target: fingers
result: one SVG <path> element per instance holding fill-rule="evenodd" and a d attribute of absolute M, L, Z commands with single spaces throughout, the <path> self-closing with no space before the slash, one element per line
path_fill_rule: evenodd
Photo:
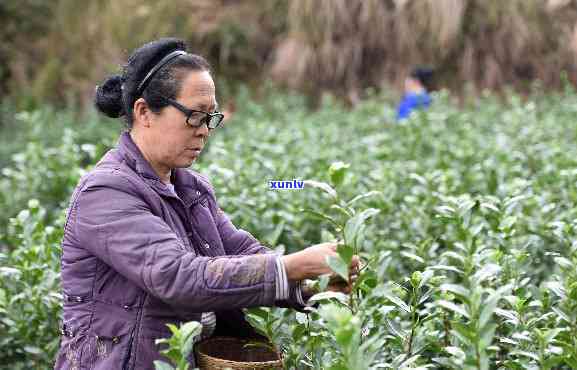
<path fill-rule="evenodd" d="M 334 242 L 324 242 L 326 243 L 322 243 L 310 246 L 311 249 L 316 251 L 320 251 L 324 249 L 328 249 L 333 252 L 336 252 L 338 243 Z"/>
<path fill-rule="evenodd" d="M 355 255 L 352 258 L 351 264 L 350 269 L 351 267 L 351 271 L 354 271 L 359 272 L 360 260 L 359 256 Z"/>
<path fill-rule="evenodd" d="M 338 251 L 337 250 L 337 243 L 331 242 L 330 243 L 326 243 L 329 248 L 330 249 L 334 252 Z"/>
<path fill-rule="evenodd" d="M 311 262 L 314 261 L 317 266 L 316 270 L 313 275 L 315 275 L 313 278 L 319 275 L 325 274 L 333 272 L 326 262 L 326 257 L 335 256 L 337 255 L 337 251 L 338 245 L 343 241 L 337 241 L 335 242 L 327 242 L 310 246 L 307 252 Z M 359 255 L 353 255 L 349 268 L 350 274 L 355 281 L 360 271 L 361 261 Z"/>
<path fill-rule="evenodd" d="M 356 281 L 358 277 L 358 273 L 353 271 L 351 271 L 349 275 L 349 278 L 352 282 Z"/>

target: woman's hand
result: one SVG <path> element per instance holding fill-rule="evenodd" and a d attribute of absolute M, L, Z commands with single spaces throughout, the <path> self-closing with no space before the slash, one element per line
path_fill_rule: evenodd
<path fill-rule="evenodd" d="M 295 280 L 314 279 L 321 275 L 331 273 L 332 271 L 326 262 L 326 258 L 328 257 L 337 255 L 336 251 L 337 243 L 329 242 L 311 246 L 301 251 L 287 255 L 282 257 L 289 280 Z"/>
<path fill-rule="evenodd" d="M 337 242 L 329 242 L 311 246 L 301 251 L 288 255 L 282 257 L 289 280 L 295 280 L 314 279 L 322 275 L 333 273 L 326 261 L 327 257 L 336 257 Z M 351 271 L 356 271 L 358 267 L 358 256 L 354 256 L 351 265 Z"/>

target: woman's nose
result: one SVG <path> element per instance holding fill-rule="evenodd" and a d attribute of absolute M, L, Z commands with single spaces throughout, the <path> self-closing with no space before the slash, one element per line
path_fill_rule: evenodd
<path fill-rule="evenodd" d="M 197 127 L 196 132 L 196 136 L 205 137 L 205 138 L 209 136 L 209 133 L 210 131 L 207 125 L 208 124 L 202 124 L 201 126 Z"/>

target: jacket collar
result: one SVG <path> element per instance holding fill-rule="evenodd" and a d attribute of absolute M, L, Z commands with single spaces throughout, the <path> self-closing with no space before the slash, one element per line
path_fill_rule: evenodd
<path fill-rule="evenodd" d="M 126 131 L 121 134 L 117 147 L 118 152 L 128 166 L 137 173 L 152 187 L 161 195 L 174 198 L 174 195 L 170 192 L 165 184 L 161 180 L 148 161 L 144 157 L 142 153 L 132 139 L 128 131 Z M 172 169 L 171 177 L 171 181 L 174 185 L 177 192 L 181 197 L 187 207 L 197 201 L 200 194 L 196 190 L 198 187 L 198 181 L 188 170 L 181 168 Z"/>
<path fill-rule="evenodd" d="M 141 176 L 147 179 L 159 182 L 162 182 L 150 164 L 144 157 L 142 153 L 132 139 L 128 131 L 121 134 L 117 147 L 119 153 L 125 160 L 128 166 L 130 167 Z"/>

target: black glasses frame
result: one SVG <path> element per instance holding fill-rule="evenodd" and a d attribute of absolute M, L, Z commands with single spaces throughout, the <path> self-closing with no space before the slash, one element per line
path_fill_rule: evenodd
<path fill-rule="evenodd" d="M 171 105 L 175 108 L 182 112 L 186 117 L 186 123 L 193 127 L 200 127 L 205 124 L 206 124 L 208 128 L 212 130 L 218 127 L 222 122 L 225 116 L 220 112 L 216 111 L 212 113 L 199 110 L 195 110 L 187 108 L 176 101 L 172 99 L 162 96 L 161 98 Z M 191 123 L 191 116 L 195 113 L 202 113 L 206 115 L 198 120 L 198 124 Z"/>

